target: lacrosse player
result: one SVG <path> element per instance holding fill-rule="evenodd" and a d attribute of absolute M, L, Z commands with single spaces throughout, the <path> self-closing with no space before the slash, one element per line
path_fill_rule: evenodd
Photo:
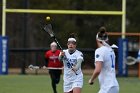
<path fill-rule="evenodd" d="M 76 40 L 73 34 L 72 36 L 71 34 L 70 38 L 69 38 L 67 43 L 68 49 L 64 50 L 62 50 L 64 51 L 60 53 L 59 59 L 63 61 L 64 67 L 64 75 L 63 80 L 64 78 L 64 83 L 63 87 L 64 89 L 64 93 L 81 93 L 81 89 L 83 85 L 83 74 L 81 70 L 81 65 L 83 61 L 83 54 L 79 51 L 76 49 Z"/>
<path fill-rule="evenodd" d="M 60 50 L 57 49 L 57 44 L 54 42 L 53 41 L 50 45 L 51 50 L 47 51 L 45 54 L 46 65 L 48 68 L 50 67 L 51 68 L 62 68 L 63 66 L 62 62 L 60 62 L 58 58 L 60 53 Z M 54 93 L 57 93 L 56 86 L 56 84 L 58 84 L 60 80 L 60 76 L 62 72 L 62 70 L 58 69 L 49 69 L 50 78 L 51 76 L 52 86 Z"/>
<path fill-rule="evenodd" d="M 113 50 L 109 44 L 108 43 L 108 36 L 106 32 L 106 29 L 103 27 L 101 27 L 99 32 L 98 32 L 96 36 L 96 40 L 98 47 L 95 52 L 95 69 L 93 73 L 93 74 L 89 80 L 89 84 L 93 84 L 96 78 L 97 77 L 98 77 L 100 86 L 100 89 L 98 93 L 119 93 L 119 85 L 116 79 L 115 68 L 115 54 Z"/>

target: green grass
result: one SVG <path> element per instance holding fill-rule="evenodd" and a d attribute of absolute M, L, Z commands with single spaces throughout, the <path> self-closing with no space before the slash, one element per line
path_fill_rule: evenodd
<path fill-rule="evenodd" d="M 22 76 L 24 75 L 10 75 L 6 76 L 0 76 L 0 93 L 53 93 L 52 90 L 51 86 L 50 85 L 50 79 L 48 75 L 28 75 Z M 120 93 L 140 93 L 140 80 L 137 78 L 118 78 L 118 79 L 120 86 Z M 89 76 L 84 76 L 84 85 L 82 91 L 82 93 L 97 93 L 99 89 L 98 81 L 96 81 L 94 85 L 88 85 L 88 82 L 87 84 L 89 78 L 91 77 Z M 57 93 L 63 93 L 63 81 L 62 78 L 60 84 L 59 83 L 57 89 L 59 92 Z"/>

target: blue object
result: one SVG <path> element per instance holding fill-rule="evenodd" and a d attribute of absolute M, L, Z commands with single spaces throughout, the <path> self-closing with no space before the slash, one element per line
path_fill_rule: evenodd
<path fill-rule="evenodd" d="M 128 76 L 128 69 L 126 63 L 125 65 L 125 60 L 128 55 L 128 39 L 124 39 L 120 38 L 118 40 L 118 48 L 119 46 L 118 51 L 118 76 Z"/>
<path fill-rule="evenodd" d="M 6 36 L 2 37 L 4 36 L 0 36 L 0 75 L 3 75 L 8 74 L 8 37 Z"/>
<path fill-rule="evenodd" d="M 139 50 L 137 59 L 140 60 L 140 48 Z"/>

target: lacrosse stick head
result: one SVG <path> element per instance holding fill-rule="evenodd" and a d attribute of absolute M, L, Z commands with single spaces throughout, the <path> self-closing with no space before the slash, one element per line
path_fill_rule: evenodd
<path fill-rule="evenodd" d="M 58 47 L 62 50 L 62 48 L 58 42 L 56 38 L 54 32 L 53 34 L 52 25 L 51 24 L 47 24 L 46 26 L 45 24 L 44 30 L 49 34 L 51 38 L 53 38 L 56 43 L 57 43 Z"/>
<path fill-rule="evenodd" d="M 129 56 L 125 59 L 125 63 L 128 65 L 133 65 L 138 61 L 133 57 Z"/>
<path fill-rule="evenodd" d="M 29 65 L 28 68 L 31 70 L 33 70 L 33 65 Z"/>
<path fill-rule="evenodd" d="M 27 67 L 31 70 L 38 70 L 39 68 L 39 66 L 33 66 L 32 64 Z"/>
<path fill-rule="evenodd" d="M 46 24 L 48 25 L 45 25 L 44 29 L 50 36 L 51 37 L 55 37 L 55 36 L 52 29 L 52 25 L 50 24 Z"/>

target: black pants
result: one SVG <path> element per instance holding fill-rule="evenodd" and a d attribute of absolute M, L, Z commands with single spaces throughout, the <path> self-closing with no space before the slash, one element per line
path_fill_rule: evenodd
<path fill-rule="evenodd" d="M 49 70 L 49 73 L 51 78 L 51 82 L 54 93 L 57 93 L 56 86 L 56 84 L 58 84 L 60 80 L 60 78 L 62 71 L 60 70 Z"/>

